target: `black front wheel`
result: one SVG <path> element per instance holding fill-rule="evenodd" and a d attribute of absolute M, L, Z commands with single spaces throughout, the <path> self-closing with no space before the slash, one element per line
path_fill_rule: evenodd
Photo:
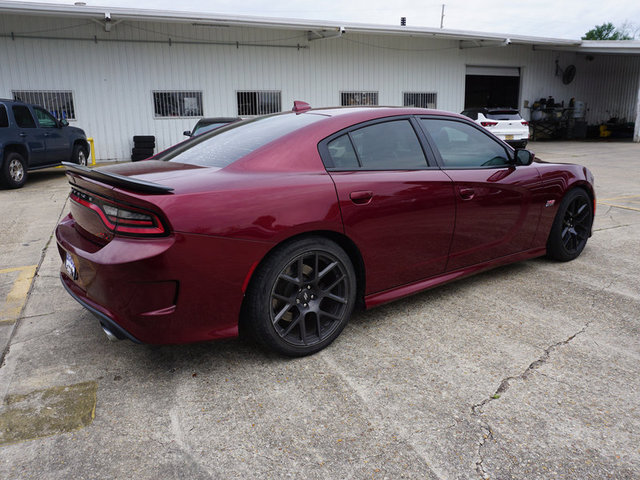
<path fill-rule="evenodd" d="M 247 294 L 245 313 L 247 325 L 257 340 L 264 345 L 282 354 L 292 356 L 302 356 L 314 353 L 329 345 L 341 332 L 349 320 L 355 304 L 356 292 L 355 270 L 347 254 L 334 242 L 322 237 L 310 237 L 285 244 L 272 253 L 259 268 L 253 278 Z"/>
<path fill-rule="evenodd" d="M 590 234 L 593 220 L 593 207 L 591 199 L 585 191 L 580 188 L 575 188 L 567 193 L 561 203 L 553 223 L 547 242 L 547 255 L 551 258 L 561 261 L 569 261 L 578 257 L 585 247 Z"/>

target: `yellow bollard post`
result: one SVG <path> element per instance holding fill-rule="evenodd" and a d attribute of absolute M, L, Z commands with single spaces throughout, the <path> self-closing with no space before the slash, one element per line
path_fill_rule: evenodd
<path fill-rule="evenodd" d="M 91 161 L 91 166 L 95 166 L 96 162 L 95 152 L 94 147 L 94 140 L 92 137 L 88 137 L 87 140 L 90 145 Z"/>

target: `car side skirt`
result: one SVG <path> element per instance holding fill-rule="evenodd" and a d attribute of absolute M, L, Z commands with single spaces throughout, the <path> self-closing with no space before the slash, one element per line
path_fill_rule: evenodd
<path fill-rule="evenodd" d="M 365 304 L 366 308 L 370 308 L 402 298 L 447 283 L 507 264 L 541 256 L 546 254 L 546 246 L 536 248 L 499 258 L 483 263 L 474 265 L 416 282 L 369 295 L 365 297 Z"/>

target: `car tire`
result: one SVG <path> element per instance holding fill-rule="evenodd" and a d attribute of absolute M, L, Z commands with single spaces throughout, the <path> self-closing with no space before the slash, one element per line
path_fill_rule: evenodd
<path fill-rule="evenodd" d="M 133 136 L 133 139 L 134 143 L 145 143 L 149 142 L 151 143 L 155 143 L 155 136 L 151 135 L 135 135 L 137 136 Z"/>
<path fill-rule="evenodd" d="M 82 166 L 88 166 L 88 153 L 86 148 L 82 145 L 76 144 L 73 149 L 72 156 L 72 162 Z"/>
<path fill-rule="evenodd" d="M 593 221 L 593 204 L 587 192 L 580 188 L 574 188 L 565 195 L 557 211 L 547 242 L 547 256 L 558 261 L 569 261 L 578 257 L 583 250 L 591 233 L 591 229 Z"/>
<path fill-rule="evenodd" d="M 2 183 L 7 187 L 13 189 L 21 188 L 25 184 L 27 177 L 27 165 L 23 156 L 16 152 L 10 152 L 5 157 L 2 167 Z"/>
<path fill-rule="evenodd" d="M 249 287 L 242 320 L 241 331 L 248 330 L 259 343 L 283 355 L 298 357 L 312 354 L 324 348 L 336 339 L 346 325 L 354 308 L 356 296 L 356 275 L 350 258 L 337 244 L 323 237 L 308 237 L 284 244 L 267 257 L 255 272 Z"/>

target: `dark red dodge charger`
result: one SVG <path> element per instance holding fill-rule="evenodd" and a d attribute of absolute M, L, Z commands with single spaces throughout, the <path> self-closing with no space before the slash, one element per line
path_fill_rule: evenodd
<path fill-rule="evenodd" d="M 453 113 L 411 108 L 339 108 L 313 109 L 297 101 L 293 111 L 236 123 L 203 135 L 150 160 L 95 169 L 67 164 L 71 212 L 57 225 L 56 236 L 62 261 L 61 280 L 70 295 L 97 316 L 109 337 L 156 344 L 193 342 L 235 336 L 241 327 L 263 344 L 286 355 L 306 355 L 324 348 L 340 334 L 356 305 L 371 307 L 495 266 L 543 255 L 565 262 L 579 256 L 591 234 L 595 205 L 593 176 L 587 168 L 575 165 L 543 163 L 526 150 L 515 150 L 467 118 Z"/>

